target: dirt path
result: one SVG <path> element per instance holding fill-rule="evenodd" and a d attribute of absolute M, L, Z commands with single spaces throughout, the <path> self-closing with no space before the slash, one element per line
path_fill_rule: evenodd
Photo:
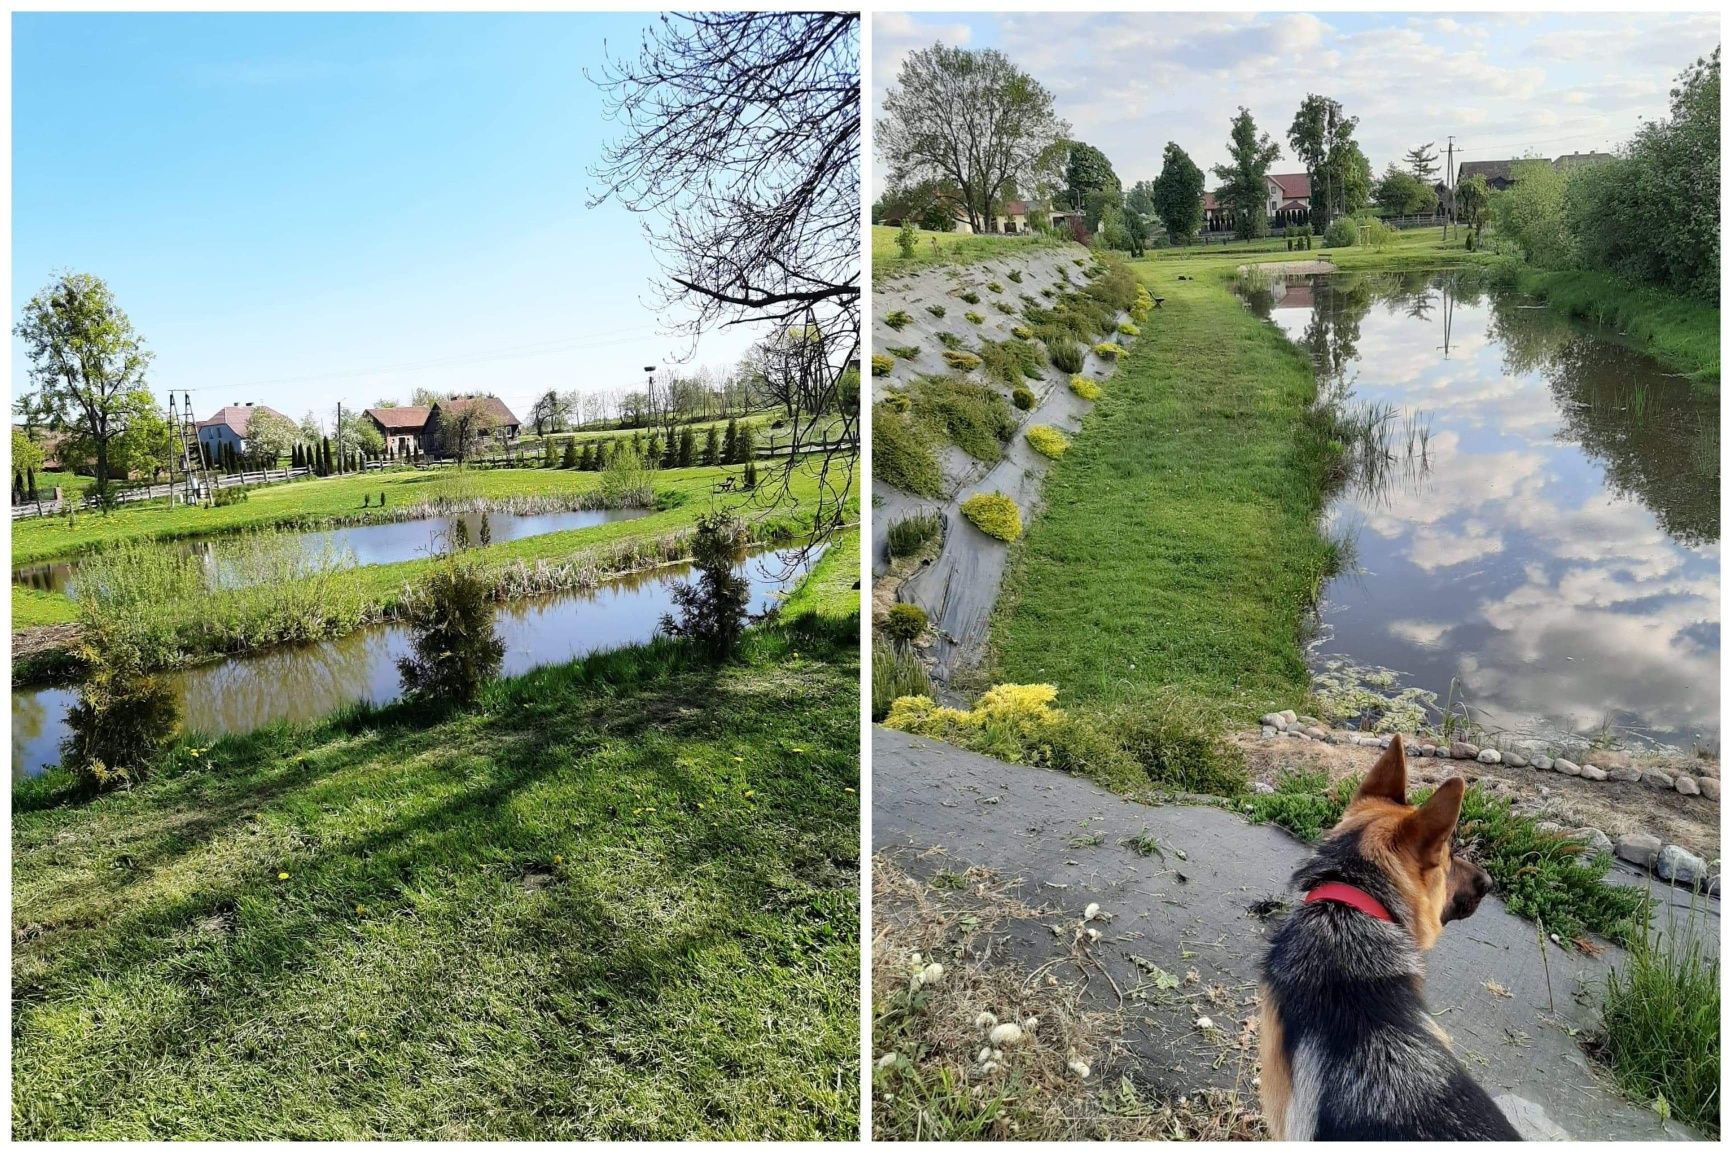
<path fill-rule="evenodd" d="M 1268 924 L 1291 898 L 1285 880 L 1306 854 L 1303 846 L 1274 828 L 1251 826 L 1233 815 L 1210 807 L 1151 807 L 1127 801 L 1080 779 L 994 760 L 879 727 L 873 731 L 874 769 L 873 837 L 875 851 L 924 880 L 982 865 L 1017 883 L 1016 896 L 1039 913 L 1004 924 L 999 960 L 1085 986 L 1084 999 L 1103 1009 L 1126 1012 L 1125 1046 L 1141 1061 L 1140 1078 L 1180 1095 L 1218 1087 L 1255 1093 L 1255 981 Z M 1591 1064 L 1572 1034 L 1596 1027 L 1597 989 L 1622 952 L 1609 945 L 1601 958 L 1537 948 L 1535 928 L 1489 899 L 1471 920 L 1450 928 L 1429 960 L 1427 1001 L 1475 1075 L 1530 1138 L 1634 1139 L 1695 1138 L 1686 1128 L 1626 1101 Z M 1081 923 L 1088 904 L 1098 902 L 1109 919 Z M 1160 847 L 1145 856 L 1125 843 L 1130 839 Z M 1098 942 L 1076 937 L 1098 928 Z"/>

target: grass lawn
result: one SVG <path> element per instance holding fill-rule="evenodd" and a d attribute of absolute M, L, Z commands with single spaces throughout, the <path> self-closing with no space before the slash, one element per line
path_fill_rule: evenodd
<path fill-rule="evenodd" d="M 1698 387 L 1718 392 L 1720 357 L 1720 309 L 1707 303 L 1654 288 L 1635 285 L 1609 274 L 1586 271 L 1551 271 L 1522 267 L 1514 281 L 1520 290 L 1541 298 L 1569 316 L 1617 331 L 1619 340 L 1688 375 Z"/>
<path fill-rule="evenodd" d="M 940 233 L 917 229 L 918 239 L 915 257 L 902 258 L 896 239 L 899 229 L 876 225 L 871 228 L 872 272 L 875 283 L 879 277 L 917 271 L 934 265 L 975 263 L 1011 255 L 1032 248 L 1068 245 L 1074 243 L 1067 239 L 1036 234 L 1015 236 L 988 234 Z"/>
<path fill-rule="evenodd" d="M 1222 280 L 1231 268 L 1217 258 L 1178 260 L 1161 257 L 1132 265 L 1154 295 L 1164 297 L 1071 446 L 1046 475 L 1044 505 L 1014 552 L 992 629 L 993 681 L 1057 683 L 1068 702 L 1111 702 L 1145 686 L 1175 686 L 1258 712 L 1304 698 L 1309 681 L 1299 648 L 1300 620 L 1325 546 L 1318 530 L 1322 478 L 1317 465 L 1299 450 L 1298 418 L 1316 391 L 1311 367 L 1301 352 L 1241 305 Z M 1223 276 L 1202 275 L 1212 262 Z"/>
<path fill-rule="evenodd" d="M 281 727 L 177 752 L 174 766 L 132 791 L 76 803 L 56 776 L 14 790 L 13 1117 L 15 1138 L 852 1139 L 858 1131 L 859 806 L 857 593 L 810 598 L 821 612 L 750 632 L 743 662 L 715 670 L 665 641 L 494 683 L 476 708 L 442 717 L 403 706 L 346 712 L 311 727 Z"/>
<path fill-rule="evenodd" d="M 246 503 L 218 508 L 173 508 L 125 509 L 109 515 L 82 515 L 71 530 L 61 518 L 14 527 L 14 563 L 85 551 L 120 540 L 151 537 L 164 540 L 262 527 L 333 520 L 380 520 L 390 509 L 433 499 L 451 479 L 447 472 L 399 471 L 358 478 L 328 478 L 260 489 Z M 555 560 L 657 538 L 689 529 L 711 506 L 713 488 L 729 469 L 696 467 L 655 473 L 657 491 L 669 497 L 668 507 L 630 520 L 524 538 L 472 551 L 485 564 L 500 565 L 515 561 Z M 496 499 L 580 494 L 600 483 L 598 473 L 540 469 L 467 470 L 461 483 L 470 495 Z M 405 587 L 434 564 L 429 558 L 391 564 L 359 567 L 345 572 L 340 580 L 379 613 L 395 605 Z M 75 606 L 66 596 L 14 588 L 13 629 L 75 620 Z M 809 515 L 818 497 L 816 478 L 797 469 L 790 490 L 799 507 L 774 513 L 785 521 Z M 741 516 L 756 518 L 763 510 L 742 507 Z M 389 493 L 386 509 L 376 506 L 380 491 Z M 738 503 L 742 499 L 726 494 L 716 501 Z M 362 508 L 362 497 L 373 498 L 374 506 Z"/>

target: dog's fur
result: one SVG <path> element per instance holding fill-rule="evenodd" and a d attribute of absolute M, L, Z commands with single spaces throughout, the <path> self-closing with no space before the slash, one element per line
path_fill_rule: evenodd
<path fill-rule="evenodd" d="M 1303 904 L 1287 917 L 1272 941 L 1264 962 L 1260 1027 L 1261 1095 L 1265 1120 L 1275 1138 L 1291 1140 L 1513 1140 L 1521 1137 L 1458 1059 L 1422 1003 L 1422 953 L 1436 943 L 1445 922 L 1470 916 L 1492 883 L 1485 871 L 1450 852 L 1466 784 L 1459 776 L 1446 782 L 1420 808 L 1407 805 L 1405 752 L 1398 735 L 1365 778 L 1338 824 L 1291 880 L 1303 892 L 1331 880 L 1354 886 L 1381 902 L 1394 921 L 1386 922 L 1334 901 Z"/>

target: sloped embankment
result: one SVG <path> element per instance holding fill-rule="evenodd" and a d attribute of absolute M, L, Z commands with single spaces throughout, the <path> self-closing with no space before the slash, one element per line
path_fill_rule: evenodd
<path fill-rule="evenodd" d="M 1115 368 L 1113 349 L 1129 347 L 1137 326 L 1126 315 L 1146 316 L 1135 279 L 1122 264 L 1102 262 L 1078 246 L 1035 248 L 978 264 L 935 267 L 882 281 L 876 288 L 873 324 L 874 448 L 874 574 L 890 583 L 889 529 L 916 514 L 938 512 L 944 527 L 938 554 L 898 585 L 894 598 L 923 608 L 932 624 L 920 648 L 935 682 L 942 686 L 979 659 L 1005 566 L 1008 543 L 980 530 L 962 514 L 963 503 L 984 494 L 1008 497 L 1024 525 L 1038 509 L 1042 479 L 1052 459 L 1034 443 L 1056 450 L 1081 431 L 1082 418 Z"/>

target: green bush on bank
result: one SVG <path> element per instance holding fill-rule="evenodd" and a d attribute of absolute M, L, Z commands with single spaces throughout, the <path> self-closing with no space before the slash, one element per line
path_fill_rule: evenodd
<path fill-rule="evenodd" d="M 1020 512 L 1014 501 L 1005 494 L 994 492 L 973 495 L 961 504 L 960 511 L 970 522 L 987 535 L 1008 543 L 1016 541 L 1020 537 L 1022 530 Z"/>

